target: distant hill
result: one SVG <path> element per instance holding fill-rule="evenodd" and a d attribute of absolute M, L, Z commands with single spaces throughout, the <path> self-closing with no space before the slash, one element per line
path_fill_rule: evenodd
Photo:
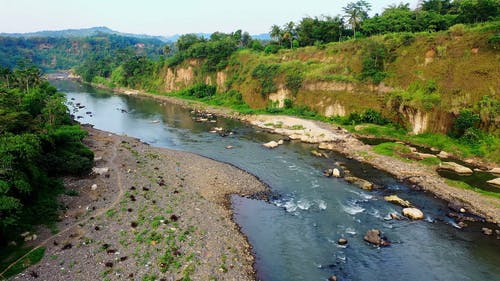
<path fill-rule="evenodd" d="M 70 29 L 49 31 L 42 31 L 26 33 L 0 33 L 0 37 L 16 37 L 25 38 L 44 37 L 63 38 L 86 37 L 94 36 L 100 34 L 111 34 L 130 37 L 145 39 L 155 39 L 159 40 L 163 42 L 176 42 L 181 35 L 182 34 L 176 34 L 168 36 L 157 36 L 142 34 L 123 33 L 123 32 L 116 31 L 104 26 L 96 27 L 77 29 Z M 254 39 L 263 40 L 270 40 L 270 37 L 268 33 L 263 33 L 250 36 Z M 209 38 L 212 33 L 196 33 L 199 37 Z"/>
<path fill-rule="evenodd" d="M 156 36 L 141 34 L 124 33 L 113 30 L 107 27 L 102 26 L 100 27 L 96 27 L 77 29 L 70 29 L 50 31 L 42 31 L 27 33 L 0 33 L 0 36 L 5 37 L 16 37 L 27 38 L 42 37 L 65 38 L 84 37 L 88 37 L 97 35 L 102 34 L 109 34 L 145 39 L 155 39 L 159 40 L 163 42 L 167 42 L 170 40 L 166 37 L 162 36 Z"/>

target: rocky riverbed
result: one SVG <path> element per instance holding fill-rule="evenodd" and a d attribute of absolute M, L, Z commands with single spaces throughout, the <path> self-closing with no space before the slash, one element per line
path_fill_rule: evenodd
<path fill-rule="evenodd" d="M 61 215 L 56 234 L 47 229 L 39 230 L 37 240 L 28 243 L 32 246 L 46 247 L 45 255 L 39 263 L 13 278 L 13 280 L 180 280 L 186 277 L 196 280 L 254 280 L 253 258 L 249 244 L 233 221 L 228 199 L 229 194 L 238 194 L 242 196 L 264 198 L 268 190 L 257 178 L 235 167 L 189 153 L 152 147 L 135 139 L 101 131 L 88 127 L 89 135 L 84 142 L 94 151 L 96 160 L 94 173 L 89 177 L 65 179 L 65 184 L 73 196 L 64 195 L 61 200 L 66 209 Z"/>
<path fill-rule="evenodd" d="M 128 95 L 141 96 L 174 103 L 182 106 L 212 113 L 226 117 L 242 120 L 271 132 L 308 143 L 318 144 L 319 148 L 338 152 L 346 156 L 371 165 L 381 170 L 392 174 L 395 178 L 407 181 L 419 189 L 431 192 L 436 196 L 449 202 L 454 206 L 459 206 L 468 212 L 483 217 L 488 221 L 496 224 L 500 223 L 500 199 L 480 194 L 471 190 L 462 189 L 451 186 L 436 172 L 437 165 L 424 165 L 414 162 L 408 162 L 392 157 L 382 155 L 375 153 L 370 145 L 365 145 L 352 134 L 335 125 L 288 116 L 270 115 L 243 115 L 226 108 L 211 107 L 195 101 L 189 101 L 173 97 L 149 94 L 142 91 L 120 88 L 116 88 L 115 92 Z M 499 168 L 490 165 L 489 169 Z"/>

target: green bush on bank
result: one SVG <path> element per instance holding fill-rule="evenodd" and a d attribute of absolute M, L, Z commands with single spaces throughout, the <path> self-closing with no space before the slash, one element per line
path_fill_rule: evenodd
<path fill-rule="evenodd" d="M 56 212 L 58 207 L 57 197 L 64 189 L 61 181 L 57 177 L 63 175 L 79 175 L 90 172 L 93 162 L 93 153 L 81 143 L 86 134 L 79 126 L 73 125 L 67 108 L 64 103 L 65 99 L 56 89 L 40 78 L 40 74 L 31 67 L 13 70 L 1 69 L 0 76 L 0 250 L 4 248 L 8 241 L 20 239 L 19 233 L 30 229 L 39 224 L 50 224 L 54 222 L 57 216 Z"/>

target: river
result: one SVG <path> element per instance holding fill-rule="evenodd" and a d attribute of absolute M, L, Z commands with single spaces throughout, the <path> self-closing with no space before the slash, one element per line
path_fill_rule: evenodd
<path fill-rule="evenodd" d="M 53 81 L 54 85 L 67 95 L 68 102 L 85 106 L 72 112 L 79 122 L 92 124 L 99 129 L 135 137 L 155 146 L 192 152 L 234 165 L 255 175 L 269 185 L 275 196 L 268 202 L 233 196 L 232 201 L 235 219 L 253 247 L 258 278 L 265 281 L 284 280 L 325 280 L 334 274 L 341 280 L 500 280 L 500 241 L 496 237 L 482 235 L 480 224 L 471 223 L 468 228 L 461 229 L 446 215 L 448 211 L 447 204 L 429 194 L 415 190 L 382 172 L 330 152 L 328 159 L 315 157 L 310 153 L 314 146 L 294 141 L 286 143 L 274 150 L 265 149 L 261 144 L 271 140 L 277 140 L 280 136 L 267 133 L 235 120 L 217 118 L 216 123 L 204 123 L 194 122 L 190 111 L 175 105 L 143 98 L 117 95 L 69 81 Z M 337 161 L 343 162 L 356 175 L 374 182 L 384 188 L 371 192 L 365 191 L 340 179 L 323 177 L 322 169 L 332 168 Z M 424 211 L 427 219 L 420 221 L 398 220 L 388 220 L 388 214 L 392 212 L 400 213 L 401 208 L 384 201 L 383 195 L 396 194 L 410 201 Z M 390 247 L 378 248 L 364 242 L 363 237 L 368 229 L 379 228 L 392 243 Z M 235 133 L 225 137 L 210 132 L 212 127 L 223 127 Z M 339 246 L 336 241 L 341 237 L 349 239 L 348 247 Z"/>

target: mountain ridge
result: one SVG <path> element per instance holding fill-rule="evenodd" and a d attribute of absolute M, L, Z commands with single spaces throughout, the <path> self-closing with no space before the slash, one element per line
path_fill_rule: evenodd
<path fill-rule="evenodd" d="M 109 28 L 105 26 L 96 26 L 98 27 L 80 28 L 71 29 L 53 30 L 43 30 L 34 32 L 18 33 L 0 33 L 0 37 L 19 37 L 23 38 L 44 37 L 54 37 L 58 38 L 71 37 L 86 37 L 96 35 L 102 33 L 119 35 L 123 36 L 140 38 L 145 39 L 156 39 L 166 43 L 170 42 L 176 42 L 177 40 L 182 34 L 176 34 L 164 36 L 157 35 L 139 34 L 120 32 Z M 261 33 L 250 36 L 254 39 L 263 40 L 270 40 L 270 37 L 268 33 Z M 206 33 L 200 32 L 195 34 L 201 37 L 208 38 L 210 37 L 211 33 Z"/>

